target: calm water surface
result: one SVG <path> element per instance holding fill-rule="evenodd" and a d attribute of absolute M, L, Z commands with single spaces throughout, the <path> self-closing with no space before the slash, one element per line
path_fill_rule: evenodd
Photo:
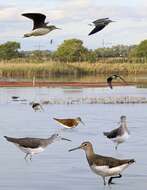
<path fill-rule="evenodd" d="M 1 128 L 0 133 L 0 148 L 1 152 L 0 161 L 1 165 L 0 174 L 0 189 L 5 190 L 46 190 L 50 189 L 55 190 L 90 190 L 104 190 L 108 189 L 119 190 L 146 190 L 147 172 L 147 108 L 147 104 L 121 105 L 105 105 L 101 104 L 93 105 L 48 105 L 44 106 L 45 112 L 34 112 L 29 104 L 30 101 L 36 101 L 47 100 L 53 97 L 64 97 L 107 96 L 122 95 L 147 96 L 147 89 L 137 89 L 134 87 L 125 87 L 123 88 L 116 88 L 112 91 L 107 88 L 91 89 L 81 89 L 57 88 L 0 88 L 0 116 L 1 120 L 0 125 Z M 104 187 L 101 178 L 92 173 L 89 168 L 83 151 L 81 150 L 69 153 L 68 149 L 75 147 L 85 140 L 89 140 L 93 143 L 95 151 L 100 154 L 112 156 L 123 159 L 124 158 L 136 158 L 136 163 L 125 170 L 121 179 L 115 179 L 116 184 L 110 187 Z M 47 149 L 42 153 L 33 157 L 33 161 L 28 163 L 23 160 L 24 154 L 20 151 L 12 144 L 7 142 L 3 137 L 4 135 L 18 137 L 24 137 L 28 136 L 33 137 L 47 137 L 56 132 L 60 132 L 63 137 L 69 138 L 73 141 L 71 142 L 62 141 L 49 145 Z M 115 151 L 113 144 L 102 135 L 103 131 L 110 130 L 118 126 L 119 117 L 123 114 L 127 116 L 129 128 L 131 132 L 131 138 L 119 147 L 118 151 Z M 86 124 L 86 126 L 80 125 L 73 130 L 61 130 L 60 126 L 56 124 L 52 118 L 55 117 L 63 118 L 70 117 L 76 117 L 80 116 Z M 16 95 L 28 101 L 25 102 L 12 102 L 10 97 Z"/>

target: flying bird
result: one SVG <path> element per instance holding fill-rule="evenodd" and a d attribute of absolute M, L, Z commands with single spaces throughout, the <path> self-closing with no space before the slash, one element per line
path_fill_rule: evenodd
<path fill-rule="evenodd" d="M 112 83 L 112 81 L 117 79 L 118 78 L 122 80 L 126 85 L 128 83 L 119 75 L 114 75 L 116 74 L 112 75 L 111 76 L 107 78 L 107 82 L 110 88 L 112 89 L 113 88 Z"/>
<path fill-rule="evenodd" d="M 101 19 L 100 19 L 93 21 L 93 23 L 95 27 L 89 34 L 90 35 L 94 34 L 100 31 L 106 26 L 110 23 L 113 22 L 115 21 L 113 21 L 108 18 L 103 18 Z M 92 25 L 91 23 L 90 25 Z"/>
<path fill-rule="evenodd" d="M 62 119 L 52 118 L 59 123 L 61 125 L 66 128 L 75 128 L 80 122 L 84 125 L 85 125 L 81 118 L 79 117 L 75 118 Z"/>
<path fill-rule="evenodd" d="M 31 161 L 33 155 L 38 153 L 43 152 L 48 145 L 53 143 L 58 140 L 64 140 L 71 141 L 71 140 L 64 138 L 63 138 L 58 134 L 54 134 L 48 138 L 44 139 L 40 138 L 32 138 L 28 137 L 24 138 L 14 138 L 5 136 L 3 137 L 7 139 L 6 140 L 12 143 L 17 146 L 20 150 L 26 154 L 24 158 L 26 161 L 28 156 L 29 156 Z"/>
<path fill-rule="evenodd" d="M 50 22 L 45 22 L 46 16 L 44 14 L 38 13 L 25 13 L 21 15 L 24 16 L 28 18 L 33 20 L 33 28 L 31 32 L 24 34 L 24 37 L 37 36 L 39 36 L 47 34 L 52 31 L 56 29 L 60 29 L 53 25 L 46 25 Z"/>
<path fill-rule="evenodd" d="M 118 145 L 124 142 L 129 138 L 130 132 L 129 132 L 126 120 L 126 116 L 121 116 L 120 119 L 120 127 L 117 128 L 109 132 L 105 132 L 103 133 L 107 138 L 111 140 L 115 143 L 116 143 L 115 149 L 117 149 Z"/>
<path fill-rule="evenodd" d="M 103 179 L 104 185 L 106 185 L 106 181 L 105 179 L 106 177 L 110 177 L 108 181 L 108 185 L 113 184 L 112 180 L 115 178 L 121 178 L 122 176 L 122 174 L 121 174 L 123 171 L 124 170 L 133 163 L 136 161 L 133 159 L 128 159 L 122 160 L 111 157 L 104 156 L 96 154 L 95 153 L 93 149 L 93 147 L 91 143 L 89 142 L 83 142 L 79 147 L 68 150 L 70 151 L 68 152 L 73 151 L 79 149 L 83 149 L 85 152 L 88 163 L 92 171 L 97 175 L 101 176 Z"/>

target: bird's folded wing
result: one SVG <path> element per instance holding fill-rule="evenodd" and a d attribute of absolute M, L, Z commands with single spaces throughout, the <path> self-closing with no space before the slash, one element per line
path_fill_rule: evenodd
<path fill-rule="evenodd" d="M 111 139 L 111 138 L 115 138 L 121 134 L 121 128 L 120 127 L 118 128 L 113 130 L 109 132 L 107 132 L 105 133 L 107 137 Z"/>
<path fill-rule="evenodd" d="M 5 137 L 8 141 L 19 145 L 26 148 L 38 148 L 40 144 L 40 143 L 39 139 L 35 138 L 26 138 L 28 137 L 24 138 L 18 138 L 6 137 L 5 135 Z"/>
<path fill-rule="evenodd" d="M 100 166 L 108 166 L 110 168 L 116 167 L 124 164 L 127 164 L 131 161 L 127 159 L 126 160 L 122 160 L 110 157 L 101 156 L 99 155 L 95 155 L 95 160 L 94 164 Z"/>
<path fill-rule="evenodd" d="M 55 120 L 60 123 L 64 125 L 66 125 L 70 127 L 71 126 L 73 126 L 73 119 L 62 119 L 52 118 Z"/>

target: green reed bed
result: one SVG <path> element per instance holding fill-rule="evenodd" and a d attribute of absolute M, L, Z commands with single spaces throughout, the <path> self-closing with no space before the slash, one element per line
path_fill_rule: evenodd
<path fill-rule="evenodd" d="M 47 77 L 54 76 L 71 75 L 78 76 L 85 75 L 90 75 L 105 74 L 103 75 L 110 74 L 114 74 L 114 73 L 123 75 L 127 75 L 132 74 L 130 75 L 143 74 L 147 74 L 147 64 L 143 64 L 123 63 L 94 63 L 88 63 L 84 62 L 80 63 L 71 63 L 53 62 L 33 63 L 19 62 L 13 63 L 15 62 L 0 62 L 0 77 L 6 77 L 11 78 L 16 77 L 27 78 L 31 78 L 34 76 L 42 78 Z"/>

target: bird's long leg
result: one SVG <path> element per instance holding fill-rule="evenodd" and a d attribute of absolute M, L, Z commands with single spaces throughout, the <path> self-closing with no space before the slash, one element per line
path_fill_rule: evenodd
<path fill-rule="evenodd" d="M 42 105 L 40 105 L 41 110 L 44 111 L 44 109 Z"/>
<path fill-rule="evenodd" d="M 120 173 L 118 176 L 110 177 L 110 179 L 108 181 L 108 185 L 113 184 L 115 184 L 111 181 L 115 178 L 121 178 L 122 176 Z"/>
<path fill-rule="evenodd" d="M 24 158 L 27 162 L 27 156 L 28 158 L 29 153 L 27 153 Z"/>
<path fill-rule="evenodd" d="M 105 177 L 103 177 L 103 180 L 105 186 L 106 184 Z"/>
<path fill-rule="evenodd" d="M 30 153 L 30 161 L 32 161 L 32 155 Z"/>
<path fill-rule="evenodd" d="M 119 146 L 118 142 L 115 147 L 115 150 L 119 149 L 118 148 L 118 144 Z"/>

